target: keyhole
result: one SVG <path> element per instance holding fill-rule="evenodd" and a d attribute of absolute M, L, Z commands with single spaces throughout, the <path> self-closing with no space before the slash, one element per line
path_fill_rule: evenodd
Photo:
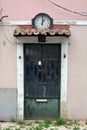
<path fill-rule="evenodd" d="M 65 53 L 63 57 L 66 58 L 66 54 Z"/>
<path fill-rule="evenodd" d="M 19 56 L 19 59 L 21 59 L 21 56 Z"/>

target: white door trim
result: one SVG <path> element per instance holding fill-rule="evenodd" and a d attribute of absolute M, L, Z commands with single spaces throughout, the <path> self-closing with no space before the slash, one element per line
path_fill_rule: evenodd
<path fill-rule="evenodd" d="M 23 44 L 17 44 L 17 119 L 20 120 L 24 118 L 24 65 L 23 50 Z"/>
<path fill-rule="evenodd" d="M 36 37 L 18 37 L 17 40 L 17 119 L 23 120 L 24 118 L 24 56 L 23 47 L 23 43 L 38 43 L 38 38 Z M 61 89 L 60 104 L 60 116 L 64 118 L 67 118 L 67 89 L 68 73 L 68 37 L 65 37 L 61 36 L 63 37 L 57 36 L 59 37 L 52 36 L 54 37 L 47 37 L 47 42 L 45 43 L 52 43 L 56 44 L 61 43 Z"/>

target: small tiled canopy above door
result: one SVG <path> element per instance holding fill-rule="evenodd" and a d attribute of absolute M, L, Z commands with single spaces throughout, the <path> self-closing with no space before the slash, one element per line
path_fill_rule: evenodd
<path fill-rule="evenodd" d="M 41 29 L 37 30 L 31 27 L 33 26 L 30 25 L 25 25 L 23 26 L 19 26 L 15 29 L 14 34 L 15 37 L 28 36 L 35 36 L 39 35 L 50 36 L 65 36 L 69 37 L 71 34 L 70 29 L 68 28 L 71 28 L 67 25 L 52 25 L 54 26 L 50 29 L 45 29 L 47 30 Z"/>

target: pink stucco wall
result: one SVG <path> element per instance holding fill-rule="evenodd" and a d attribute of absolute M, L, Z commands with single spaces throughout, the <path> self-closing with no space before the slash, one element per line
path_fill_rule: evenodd
<path fill-rule="evenodd" d="M 13 26 L 9 26 L 3 27 L 5 26 L 0 26 L 0 88 L 15 88 L 17 85 L 17 79 L 16 81 L 17 77 L 17 70 L 16 63 L 17 65 L 16 58 L 16 40 L 13 36 L 14 27 Z"/>
<path fill-rule="evenodd" d="M 69 49 L 69 55 L 68 68 L 69 66 L 68 71 L 68 118 L 71 119 L 87 119 L 87 99 L 86 101 L 87 97 L 87 26 L 72 26 L 70 27 L 71 29 L 71 33 Z"/>
<path fill-rule="evenodd" d="M 64 9 L 60 9 L 60 8 L 55 6 L 47 0 L 25 0 L 27 1 L 23 0 L 0 0 L 0 8 L 3 8 L 2 15 L 1 13 L 2 17 L 4 15 L 8 15 L 8 19 L 7 17 L 6 20 L 10 20 L 23 21 L 30 20 L 37 14 L 42 12 L 47 13 L 52 17 L 55 19 L 53 20 L 87 20 L 87 16 L 86 17 L 77 15 L 78 14 L 74 14 L 63 10 Z M 80 12 L 86 12 L 87 15 L 87 13 L 87 0 L 68 0 L 70 1 L 64 0 L 50 0 L 52 1 L 59 5 L 64 7 L 73 11 Z"/>

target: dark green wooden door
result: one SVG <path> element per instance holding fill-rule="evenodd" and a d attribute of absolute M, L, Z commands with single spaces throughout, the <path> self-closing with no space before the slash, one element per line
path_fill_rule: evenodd
<path fill-rule="evenodd" d="M 59 116 L 60 110 L 60 77 L 61 63 L 61 46 L 60 44 L 56 45 L 50 44 L 25 44 L 24 47 L 24 113 L 25 119 L 36 118 L 56 118 Z"/>

